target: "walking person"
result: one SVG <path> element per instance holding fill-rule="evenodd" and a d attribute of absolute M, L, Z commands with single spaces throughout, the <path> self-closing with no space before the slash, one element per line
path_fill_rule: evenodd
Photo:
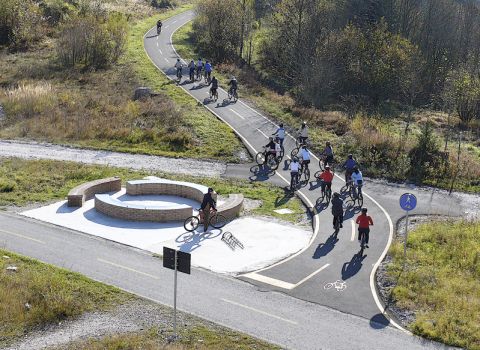
<path fill-rule="evenodd" d="M 216 210 L 216 202 L 213 197 L 214 193 L 214 192 L 213 188 L 208 188 L 208 192 L 204 195 L 201 205 L 200 210 L 200 220 L 203 221 L 204 225 L 204 231 L 205 233 L 208 229 L 209 225 L 210 213 L 211 209 L 214 213 Z"/>
<path fill-rule="evenodd" d="M 367 208 L 362 208 L 361 213 L 356 219 L 356 224 L 358 224 L 358 241 L 362 243 L 362 233 L 365 237 L 365 247 L 368 248 L 369 237 L 370 227 L 371 226 L 373 225 L 373 221 L 371 217 L 367 215 Z"/>

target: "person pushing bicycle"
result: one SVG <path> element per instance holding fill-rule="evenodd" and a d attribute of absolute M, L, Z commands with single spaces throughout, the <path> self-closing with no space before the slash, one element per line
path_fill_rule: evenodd
<path fill-rule="evenodd" d="M 213 188 L 208 188 L 207 192 L 204 196 L 201 204 L 199 213 L 200 215 L 200 221 L 204 223 L 204 232 L 206 232 L 208 228 L 209 225 L 210 211 L 212 211 L 216 212 L 216 202 L 213 197 L 214 192 Z"/>

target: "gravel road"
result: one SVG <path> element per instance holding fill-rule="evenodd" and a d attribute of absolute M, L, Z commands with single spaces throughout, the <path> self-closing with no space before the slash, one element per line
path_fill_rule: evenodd
<path fill-rule="evenodd" d="M 98 150 L 89 150 L 65 146 L 29 141 L 29 142 L 0 140 L 0 157 L 17 157 L 27 159 L 46 159 L 79 162 L 89 164 L 109 165 L 114 167 L 127 168 L 142 170 L 153 170 L 165 172 L 197 176 L 214 177 L 219 177 L 226 172 L 226 164 L 222 163 L 202 160 L 184 159 L 169 158 L 165 157 L 123 153 Z"/>

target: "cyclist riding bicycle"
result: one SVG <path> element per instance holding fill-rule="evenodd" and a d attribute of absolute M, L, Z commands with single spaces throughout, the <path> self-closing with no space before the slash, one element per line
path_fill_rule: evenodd
<path fill-rule="evenodd" d="M 325 156 L 324 164 L 333 164 L 334 156 L 333 148 L 332 147 L 329 141 L 327 141 L 326 144 L 326 146 L 322 154 L 324 156 Z"/>
<path fill-rule="evenodd" d="M 358 165 L 357 161 L 354 159 L 352 154 L 349 154 L 346 160 L 343 165 L 343 167 L 345 170 L 345 181 L 348 183 L 350 181 L 351 175 L 352 174 L 354 170 Z"/>
<path fill-rule="evenodd" d="M 213 199 L 214 192 L 213 188 L 208 188 L 208 192 L 204 195 L 200 208 L 199 215 L 200 213 L 200 221 L 204 223 L 204 232 L 206 232 L 208 228 L 209 224 L 209 220 L 210 212 L 211 210 L 215 212 L 216 210 L 216 202 L 214 198 Z"/>
<path fill-rule="evenodd" d="M 162 21 L 160 20 L 158 20 L 156 25 L 157 29 L 157 33 L 159 33 L 161 31 L 162 25 Z"/>
<path fill-rule="evenodd" d="M 195 77 L 194 77 L 196 66 L 194 61 L 193 59 L 189 62 L 188 66 L 189 70 L 189 76 L 191 81 L 193 82 Z"/>
<path fill-rule="evenodd" d="M 203 62 L 201 58 L 199 58 L 197 63 L 196 66 L 196 70 L 197 78 L 198 80 L 201 76 L 201 72 L 203 67 Z"/>
<path fill-rule="evenodd" d="M 362 189 L 363 181 L 363 176 L 361 172 L 358 168 L 359 167 L 355 167 L 351 175 L 351 177 L 352 185 L 356 188 L 358 188 L 358 192 L 357 195 L 361 193 Z"/>
<path fill-rule="evenodd" d="M 213 68 L 210 62 L 207 60 L 205 64 L 205 72 L 207 80 L 210 79 Z"/>
<path fill-rule="evenodd" d="M 306 144 L 303 144 L 302 148 L 301 149 L 301 156 L 302 160 L 301 165 L 302 171 L 303 173 L 304 168 L 308 169 L 308 165 L 310 162 L 310 153 L 308 149 L 307 148 Z"/>
<path fill-rule="evenodd" d="M 211 97 L 216 96 L 217 91 L 218 87 L 218 81 L 215 76 L 213 76 L 209 84 L 209 86 L 211 85 L 210 91 Z"/>
<path fill-rule="evenodd" d="M 293 190 L 293 186 L 294 182 L 296 185 L 298 182 L 298 178 L 299 166 L 298 159 L 297 157 L 293 157 L 292 161 L 290 164 L 290 169 L 291 179 L 290 186 L 290 190 Z"/>
<path fill-rule="evenodd" d="M 368 248 L 370 247 L 368 245 L 370 228 L 369 227 L 373 225 L 373 221 L 371 217 L 367 215 L 367 208 L 362 208 L 361 213 L 358 217 L 357 216 L 356 222 L 359 226 L 358 227 L 358 240 L 360 243 L 362 238 L 361 235 L 365 235 L 365 247 Z"/>
<path fill-rule="evenodd" d="M 332 206 L 333 224 L 333 228 L 336 229 L 336 225 L 338 220 L 339 227 L 342 228 L 343 226 L 343 217 L 344 213 L 343 208 L 343 200 L 340 196 L 339 193 L 335 192 L 331 201 Z"/>
<path fill-rule="evenodd" d="M 330 166 L 328 165 L 326 165 L 325 167 L 325 171 L 324 169 L 318 178 L 322 180 L 321 186 L 321 190 L 323 195 L 325 194 L 325 189 L 328 188 L 331 192 L 331 187 L 334 175 L 330 170 Z"/>
<path fill-rule="evenodd" d="M 182 68 L 183 66 L 179 58 L 177 58 L 177 61 L 174 67 L 176 68 L 176 74 L 177 78 L 180 78 L 182 74 Z"/>
<path fill-rule="evenodd" d="M 266 146 L 265 144 L 265 157 L 264 164 L 265 166 L 268 162 L 269 157 L 276 157 L 276 145 L 272 136 L 269 138 L 269 142 Z"/>
<path fill-rule="evenodd" d="M 229 87 L 230 85 L 229 94 L 232 95 L 237 91 L 238 85 L 236 78 L 233 76 L 232 75 L 230 82 L 228 83 Z"/>
<path fill-rule="evenodd" d="M 308 127 L 305 121 L 303 121 L 301 127 L 298 131 L 298 137 L 301 144 L 306 144 L 306 142 L 308 138 Z"/>
<path fill-rule="evenodd" d="M 282 122 L 279 126 L 279 127 L 274 134 L 271 135 L 273 136 L 277 136 L 278 139 L 281 147 L 283 147 L 283 144 L 285 136 L 285 130 Z"/>

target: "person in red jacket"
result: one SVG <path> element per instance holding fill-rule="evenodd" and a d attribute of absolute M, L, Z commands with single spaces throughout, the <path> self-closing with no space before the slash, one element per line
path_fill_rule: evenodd
<path fill-rule="evenodd" d="M 319 180 L 322 180 L 321 186 L 321 190 L 323 195 L 325 194 L 325 189 L 328 188 L 331 190 L 331 187 L 334 175 L 330 170 L 330 166 L 326 164 L 325 169 L 319 176 Z"/>
<path fill-rule="evenodd" d="M 365 247 L 368 248 L 369 234 L 370 230 L 369 226 L 373 225 L 373 221 L 371 217 L 367 215 L 367 208 L 362 208 L 361 213 L 357 218 L 355 222 L 359 225 L 358 230 L 358 241 L 361 242 L 361 235 L 364 234 L 365 236 Z"/>

